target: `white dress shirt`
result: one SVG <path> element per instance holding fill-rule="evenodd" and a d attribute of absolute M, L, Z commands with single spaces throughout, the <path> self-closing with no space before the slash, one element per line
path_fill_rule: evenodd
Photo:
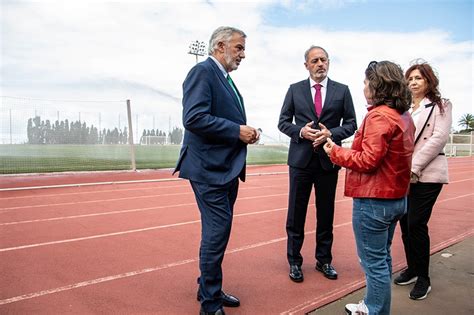
<path fill-rule="evenodd" d="M 327 90 L 328 78 L 327 76 L 323 81 L 319 83 L 321 86 L 321 94 L 322 104 L 322 108 L 324 108 L 324 104 Z M 310 83 L 312 97 L 313 103 L 314 101 L 315 96 L 316 92 L 316 88 L 313 86 L 318 83 L 316 82 L 310 77 L 309 79 Z"/>

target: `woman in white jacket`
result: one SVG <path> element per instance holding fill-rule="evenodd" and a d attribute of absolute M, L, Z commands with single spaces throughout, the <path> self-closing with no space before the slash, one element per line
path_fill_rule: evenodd
<path fill-rule="evenodd" d="M 439 81 L 432 68 L 427 62 L 412 65 L 405 74 L 412 96 L 413 103 L 410 111 L 416 127 L 415 140 L 415 147 L 413 155 L 411 171 L 412 175 L 408 200 L 408 210 L 400 222 L 404 247 L 408 266 L 393 282 L 398 285 L 406 285 L 416 282 L 409 295 L 410 299 L 419 300 L 424 299 L 432 289 L 429 276 L 430 242 L 428 231 L 428 223 L 435 203 L 443 185 L 448 183 L 448 175 L 447 160 L 443 150 L 448 140 L 452 121 L 452 105 L 450 101 L 442 98 L 438 89 Z"/>

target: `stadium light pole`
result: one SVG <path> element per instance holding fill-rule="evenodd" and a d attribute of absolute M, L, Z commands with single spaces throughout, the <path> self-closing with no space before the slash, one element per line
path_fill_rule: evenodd
<path fill-rule="evenodd" d="M 198 63 L 198 56 L 205 56 L 206 54 L 206 46 L 205 42 L 199 41 L 198 40 L 191 42 L 191 44 L 189 45 L 189 49 L 188 53 L 196 56 L 196 63 Z"/>

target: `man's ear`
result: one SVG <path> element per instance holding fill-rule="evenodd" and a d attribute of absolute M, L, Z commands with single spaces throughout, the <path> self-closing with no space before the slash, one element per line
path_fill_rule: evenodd
<path fill-rule="evenodd" d="M 224 42 L 218 42 L 218 49 L 220 52 L 224 52 L 225 44 Z"/>

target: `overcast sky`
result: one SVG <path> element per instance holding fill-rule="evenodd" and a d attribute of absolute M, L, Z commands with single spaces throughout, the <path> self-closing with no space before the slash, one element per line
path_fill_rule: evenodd
<path fill-rule="evenodd" d="M 33 107 L 39 102 L 34 99 L 92 101 L 120 101 L 131 99 L 133 113 L 142 128 L 153 119 L 154 127 L 167 131 L 170 126 L 181 126 L 182 83 L 188 71 L 195 63 L 195 56 L 188 54 L 189 42 L 197 40 L 207 42 L 213 30 L 222 24 L 241 28 L 248 36 L 246 44 L 246 58 L 233 74 L 233 79 L 244 97 L 249 125 L 262 128 L 266 135 L 273 138 L 284 138 L 276 127 L 281 106 L 289 84 L 308 78 L 308 73 L 304 66 L 303 52 L 312 44 L 325 47 L 330 56 L 329 78 L 348 85 L 351 91 L 360 124 L 365 113 L 365 100 L 363 96 L 363 79 L 365 67 L 372 60 L 388 60 L 398 63 L 405 70 L 413 59 L 424 58 L 438 71 L 442 96 L 452 100 L 454 113 L 454 129 L 460 129 L 457 122 L 464 113 L 473 113 L 473 6 L 471 0 L 399 1 L 346 0 L 204 1 L 67 1 L 16 1 L 0 0 L 1 53 L 0 94 L 24 99 L 2 98 L 1 113 L 13 106 Z M 54 111 L 87 112 L 100 112 L 103 122 L 112 117 L 115 122 L 119 111 L 125 113 L 124 102 L 69 102 L 53 101 L 41 106 L 51 106 Z"/>

